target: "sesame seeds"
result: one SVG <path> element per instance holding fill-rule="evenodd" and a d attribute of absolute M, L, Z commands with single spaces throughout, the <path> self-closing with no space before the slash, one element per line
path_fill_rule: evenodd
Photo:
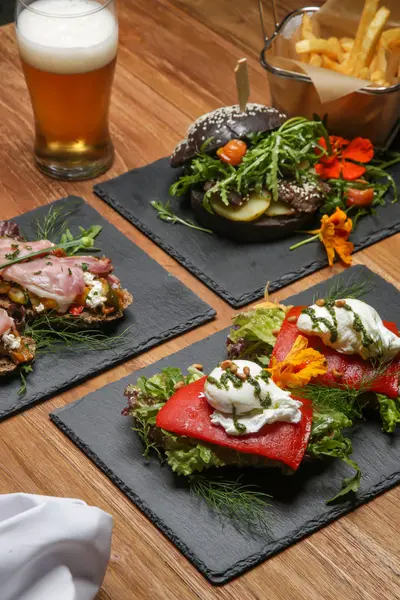
<path fill-rule="evenodd" d="M 256 103 L 248 103 L 245 111 L 240 111 L 240 105 L 224 106 L 204 114 L 197 118 L 189 127 L 187 137 L 178 144 L 172 154 L 171 158 L 178 157 L 173 166 L 181 164 L 196 154 L 203 142 L 210 137 L 214 138 L 209 150 L 214 150 L 217 146 L 224 145 L 234 136 L 243 137 L 253 124 L 245 119 L 261 117 L 254 124 L 254 132 L 269 131 L 278 128 L 288 117 L 275 108 Z M 266 114 L 271 116 L 266 118 Z"/>

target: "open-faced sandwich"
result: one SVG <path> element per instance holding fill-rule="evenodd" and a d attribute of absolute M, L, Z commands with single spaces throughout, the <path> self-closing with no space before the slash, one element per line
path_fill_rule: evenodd
<path fill-rule="evenodd" d="M 110 258 L 99 258 L 88 255 L 69 255 L 49 240 L 23 241 L 16 228 L 9 224 L 8 234 L 0 238 L 0 305 L 8 309 L 16 305 L 24 307 L 26 318 L 30 320 L 43 313 L 50 312 L 67 316 L 81 326 L 101 324 L 121 318 L 125 309 L 132 303 L 132 295 L 121 287 L 119 279 L 112 273 L 113 267 Z"/>
<path fill-rule="evenodd" d="M 155 448 L 164 454 L 169 465 L 178 474 L 188 476 L 197 471 L 228 465 L 246 466 L 281 467 L 286 474 L 298 469 L 303 461 L 328 457 L 338 457 L 356 470 L 355 475 L 344 481 L 343 488 L 335 498 L 357 490 L 361 475 L 359 467 L 350 457 L 352 450 L 351 441 L 343 432 L 367 409 L 380 410 L 384 431 L 392 432 L 400 421 L 399 378 L 400 356 L 400 341 L 396 324 L 382 320 L 374 308 L 356 298 L 318 299 L 312 306 L 287 307 L 266 302 L 237 316 L 228 339 L 229 359 L 221 362 L 206 376 L 202 371 L 202 365 L 193 365 L 185 377 L 178 368 L 167 368 L 150 379 L 142 378 L 125 390 L 129 405 L 124 414 L 131 415 L 147 448 Z"/>
<path fill-rule="evenodd" d="M 18 332 L 17 324 L 13 318 L 9 316 L 7 312 L 4 308 L 0 308 L 0 376 L 9 375 L 18 369 L 21 365 L 25 365 L 30 363 L 34 360 L 36 345 L 33 339 L 28 337 L 23 336 Z"/>
<path fill-rule="evenodd" d="M 191 125 L 186 139 L 179 143 L 171 157 L 171 167 L 184 167 L 184 172 L 172 187 L 170 194 L 179 196 L 190 192 L 191 205 L 197 220 L 204 226 L 222 235 L 240 242 L 267 241 L 286 236 L 305 225 L 322 205 L 327 186 L 317 179 L 313 168 L 318 159 L 314 151 L 320 137 L 328 135 L 321 122 L 302 119 L 291 119 L 274 108 L 256 104 L 248 104 L 243 113 L 237 105 L 220 108 L 202 116 Z"/>

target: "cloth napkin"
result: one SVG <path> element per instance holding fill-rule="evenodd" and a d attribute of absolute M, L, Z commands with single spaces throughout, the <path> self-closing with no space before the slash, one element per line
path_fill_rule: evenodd
<path fill-rule="evenodd" d="M 0 600 L 91 600 L 96 596 L 105 574 L 110 555 L 112 528 L 112 517 L 98 508 L 89 506 L 81 500 L 58 498 L 18 493 L 0 496 Z"/>

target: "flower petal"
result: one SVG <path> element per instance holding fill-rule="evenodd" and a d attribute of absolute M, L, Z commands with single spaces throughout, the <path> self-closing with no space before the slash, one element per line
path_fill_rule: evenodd
<path fill-rule="evenodd" d="M 342 153 L 342 157 L 363 163 L 367 163 L 371 161 L 374 155 L 374 149 L 373 145 L 370 140 L 362 137 L 357 137 L 352 140 L 348 146 L 344 149 Z"/>
<path fill-rule="evenodd" d="M 270 365 L 268 369 L 271 373 L 273 381 L 281 388 L 286 388 L 303 386 L 309 383 L 312 378 L 327 373 L 327 362 L 324 356 L 319 352 L 312 348 L 308 348 L 308 340 L 304 336 L 298 335 L 291 349 L 286 357 L 283 361 L 278 362 L 276 358 L 272 357 Z"/>
<path fill-rule="evenodd" d="M 353 243 L 350 242 L 342 238 L 336 238 L 334 244 L 334 249 L 338 255 L 340 259 L 346 266 L 350 266 L 352 263 L 352 257 L 351 255 L 353 251 L 354 247 Z"/>
<path fill-rule="evenodd" d="M 341 165 L 340 161 L 336 158 L 333 160 L 325 161 L 322 159 L 315 167 L 316 172 L 321 178 L 326 179 L 339 179 L 341 172 Z"/>
<path fill-rule="evenodd" d="M 354 163 L 346 161 L 342 161 L 341 170 L 342 175 L 343 179 L 348 180 L 354 180 L 359 178 L 366 172 L 366 168 L 362 165 L 358 165 Z"/>

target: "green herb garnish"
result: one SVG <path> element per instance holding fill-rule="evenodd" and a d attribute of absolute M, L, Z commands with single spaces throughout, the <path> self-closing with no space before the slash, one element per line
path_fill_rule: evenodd
<path fill-rule="evenodd" d="M 196 475 L 191 477 L 190 482 L 190 490 L 196 496 L 204 500 L 212 510 L 216 511 L 222 519 L 233 521 L 237 529 L 242 531 L 249 530 L 258 530 L 267 531 L 269 521 L 267 508 L 270 506 L 266 501 L 272 497 L 264 493 L 256 486 L 242 484 L 240 477 L 235 481 L 231 481 L 216 477 L 205 477 L 201 475 Z"/>
<path fill-rule="evenodd" d="M 171 211 L 169 201 L 164 205 L 160 202 L 154 200 L 150 202 L 152 206 L 156 210 L 160 219 L 164 221 L 169 222 L 174 224 L 179 223 L 193 229 L 211 234 L 214 233 L 210 230 L 197 225 L 191 221 L 183 219 Z"/>
<path fill-rule="evenodd" d="M 27 389 L 27 386 L 26 375 L 33 371 L 33 367 L 29 364 L 27 365 L 22 365 L 19 370 L 19 374 L 21 382 L 21 386 L 18 390 L 18 395 L 24 395 Z"/>
<path fill-rule="evenodd" d="M 346 282 L 341 278 L 337 278 L 330 286 L 327 293 L 323 297 L 327 303 L 332 302 L 336 300 L 348 298 L 351 299 L 360 299 L 374 288 L 374 283 L 369 278 L 362 274 L 352 274 Z M 313 304 L 320 296 L 315 294 L 313 298 Z"/>
<path fill-rule="evenodd" d="M 36 354 L 46 354 L 50 352 L 56 352 L 68 350 L 87 351 L 107 350 L 124 341 L 125 336 L 130 328 L 125 329 L 121 334 L 115 335 L 111 335 L 98 329 L 85 329 L 79 330 L 79 318 L 75 319 L 71 319 L 67 316 L 59 315 L 57 313 L 49 312 L 38 317 L 33 321 L 27 325 L 24 333 L 27 337 L 31 337 L 36 342 Z"/>
<path fill-rule="evenodd" d="M 213 195 L 218 194 L 222 202 L 229 205 L 229 192 L 238 192 L 244 197 L 254 191 L 259 193 L 264 188 L 270 191 L 274 200 L 278 200 L 278 181 L 284 177 L 290 177 L 299 182 L 310 181 L 314 182 L 318 179 L 311 171 L 311 167 L 320 160 L 320 156 L 326 152 L 318 143 L 318 139 L 323 137 L 330 149 L 330 143 L 328 133 L 321 121 L 311 121 L 302 117 L 295 117 L 285 122 L 278 130 L 265 134 L 254 135 L 250 139 L 247 152 L 239 166 L 235 168 L 230 165 L 224 165 L 220 160 L 200 152 L 198 156 L 191 161 L 187 173 L 171 186 L 169 194 L 179 196 L 186 194 L 192 185 L 208 182 L 215 182 L 210 189 L 206 191 L 204 199 L 205 207 L 211 210 L 209 202 Z M 320 148 L 322 154 L 316 155 L 315 148 Z"/>

